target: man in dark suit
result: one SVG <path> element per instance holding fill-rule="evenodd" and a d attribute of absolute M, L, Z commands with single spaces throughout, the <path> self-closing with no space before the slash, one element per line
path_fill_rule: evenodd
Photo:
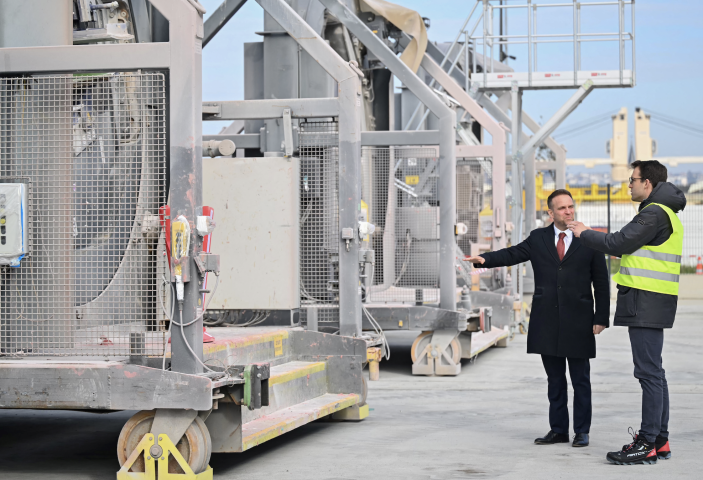
<path fill-rule="evenodd" d="M 546 436 L 536 439 L 535 444 L 568 443 L 569 421 L 566 370 L 567 360 L 574 393 L 574 447 L 588 446 L 592 410 L 589 359 L 596 356 L 595 336 L 609 326 L 609 279 L 604 255 L 583 245 L 566 227 L 574 218 L 574 204 L 570 192 L 559 188 L 548 197 L 548 213 L 554 224 L 532 231 L 526 240 L 512 247 L 470 258 L 475 267 L 491 268 L 509 266 L 531 261 L 534 273 L 535 284 L 527 342 L 527 352 L 541 355 L 548 379 L 549 417 L 551 429 Z"/>

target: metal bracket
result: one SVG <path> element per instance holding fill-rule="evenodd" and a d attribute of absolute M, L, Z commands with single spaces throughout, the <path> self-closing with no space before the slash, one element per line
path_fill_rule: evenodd
<path fill-rule="evenodd" d="M 203 473 L 195 474 L 167 434 L 155 434 L 151 433 L 144 436 L 117 473 L 117 480 L 156 480 L 158 467 L 158 480 L 213 480 L 213 470 L 209 465 Z M 183 470 L 184 474 L 172 474 L 168 472 L 169 456 L 172 456 Z M 128 471 L 142 454 L 144 459 L 145 472 L 132 472 Z"/>
<path fill-rule="evenodd" d="M 461 370 L 461 364 L 455 363 L 451 357 L 447 354 L 446 350 L 450 343 L 458 336 L 460 332 L 455 330 L 438 330 L 433 332 L 432 338 L 430 342 L 417 358 L 412 367 L 412 371 L 413 375 L 458 375 Z M 426 358 L 427 365 L 422 364 L 422 360 Z M 446 362 L 441 362 L 443 358 Z"/>
<path fill-rule="evenodd" d="M 284 157 L 290 157 L 293 155 L 294 149 L 292 129 L 292 112 L 290 108 L 284 108 L 282 117 L 283 121 L 284 137 Z"/>
<path fill-rule="evenodd" d="M 151 429 L 151 434 L 166 435 L 172 438 L 180 439 L 184 434 L 197 415 L 197 410 L 173 409 L 157 409 L 155 413 L 154 420 Z"/>
<path fill-rule="evenodd" d="M 212 272 L 216 273 L 216 274 L 220 272 L 220 257 L 218 254 L 214 254 L 202 252 L 200 252 L 199 255 L 194 257 L 195 262 L 202 277 L 208 272 Z"/>
<path fill-rule="evenodd" d="M 250 410 L 259 409 L 263 406 L 269 406 L 269 390 L 270 364 L 250 364 L 245 367 L 243 373 L 245 382 L 244 389 L 244 394 L 242 400 L 242 404 L 247 405 Z"/>

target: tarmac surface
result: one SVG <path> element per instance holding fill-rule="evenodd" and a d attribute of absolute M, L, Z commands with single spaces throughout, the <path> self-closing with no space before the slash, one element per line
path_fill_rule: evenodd
<path fill-rule="evenodd" d="M 634 377 L 627 330 L 621 327 L 609 328 L 598 339 L 598 358 L 591 362 L 594 410 L 590 447 L 577 449 L 568 444 L 537 446 L 532 441 L 549 430 L 546 376 L 538 356 L 525 354 L 526 337 L 518 334 L 506 349 L 492 348 L 472 362 L 465 361 L 459 377 L 412 377 L 409 350 L 414 332 L 391 333 L 392 359 L 381 364 L 381 381 L 370 383 L 368 401 L 372 410 L 369 418 L 359 423 L 314 422 L 243 454 L 214 454 L 211 460 L 216 479 L 313 479 L 330 480 L 375 478 L 386 479 L 463 479 L 486 478 L 519 479 L 702 478 L 699 461 L 703 435 L 703 301 L 681 301 L 674 329 L 665 333 L 664 361 L 671 395 L 670 435 L 673 459 L 649 466 L 617 466 L 606 463 L 605 454 L 630 442 L 627 427 L 639 428 L 640 386 Z M 118 466 L 115 450 L 119 431 L 133 411 L 100 415 L 76 412 L 0 411 L 0 479 L 114 479 Z"/>

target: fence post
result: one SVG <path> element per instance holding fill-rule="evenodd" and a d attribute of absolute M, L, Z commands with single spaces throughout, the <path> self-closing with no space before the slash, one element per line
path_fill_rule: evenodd
<path fill-rule="evenodd" d="M 609 182 L 607 185 L 607 233 L 610 234 L 611 232 L 611 185 Z M 608 273 L 609 281 L 609 288 L 610 290 L 611 267 L 611 257 L 612 256 L 608 255 L 607 260 Z"/>

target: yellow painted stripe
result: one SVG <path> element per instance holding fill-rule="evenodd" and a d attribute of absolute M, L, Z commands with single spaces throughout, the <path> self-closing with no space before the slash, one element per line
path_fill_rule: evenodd
<path fill-rule="evenodd" d="M 226 350 L 229 348 L 241 348 L 268 342 L 275 342 L 275 341 L 289 338 L 289 332 L 285 330 L 276 331 L 268 333 L 256 334 L 218 340 L 214 343 L 206 344 L 203 345 L 204 354 L 217 352 Z"/>
<path fill-rule="evenodd" d="M 479 349 L 475 351 L 472 350 L 471 353 L 472 357 L 475 356 L 493 346 L 499 341 L 508 337 L 508 332 L 505 332 L 504 334 L 498 337 L 492 342 L 490 342 L 486 344 Z"/>
<path fill-rule="evenodd" d="M 243 438 L 243 450 L 247 450 L 279 436 L 301 426 L 345 408 L 347 408 L 359 402 L 359 395 L 352 394 L 341 399 L 324 405 L 312 412 L 308 412 L 282 421 L 276 424 L 256 432 Z"/>
<path fill-rule="evenodd" d="M 271 386 L 277 384 L 285 383 L 302 377 L 322 371 L 326 370 L 326 362 L 317 362 L 312 364 L 304 365 L 296 369 L 272 375 L 269 380 L 269 385 Z"/>

